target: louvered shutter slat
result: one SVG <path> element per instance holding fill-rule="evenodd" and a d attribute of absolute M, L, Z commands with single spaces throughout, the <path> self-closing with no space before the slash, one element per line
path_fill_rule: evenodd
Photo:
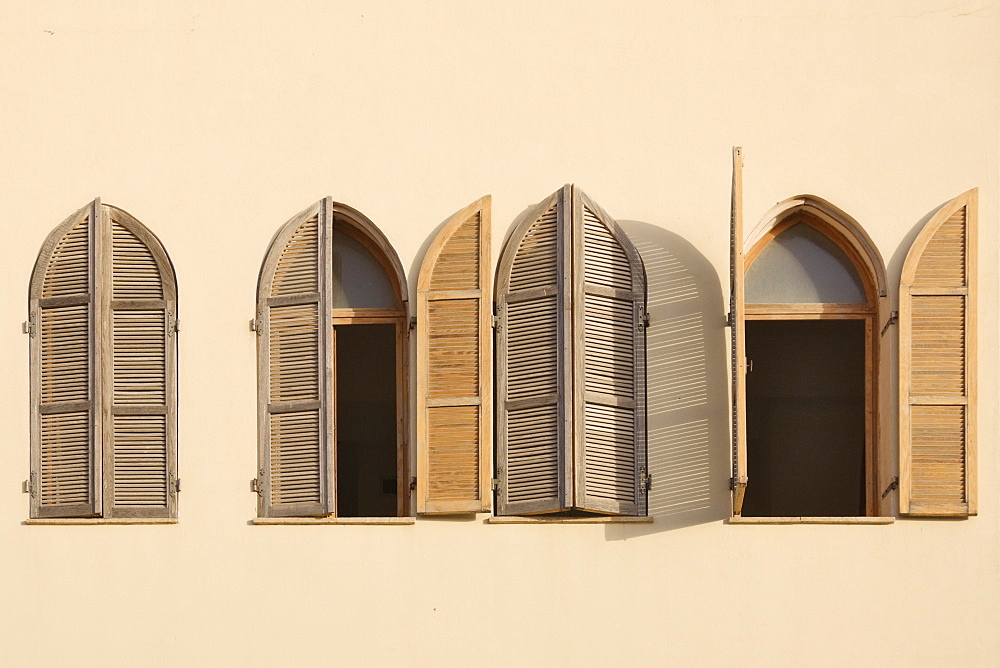
<path fill-rule="evenodd" d="M 35 478 L 31 509 L 32 517 L 66 517 L 94 515 L 100 512 L 100 462 L 95 453 L 94 384 L 95 363 L 92 343 L 94 308 L 93 273 L 94 213 L 101 205 L 94 201 L 62 223 L 50 236 L 39 257 L 32 283 L 29 309 L 36 328 L 32 336 L 32 474 Z"/>
<path fill-rule="evenodd" d="M 976 513 L 975 382 L 975 252 L 977 192 L 973 189 L 947 204 L 930 220 L 914 242 L 904 264 L 900 292 L 900 512 L 906 515 L 971 515 Z"/>
<path fill-rule="evenodd" d="M 489 509 L 489 459 L 491 358 L 489 348 L 489 305 L 487 299 L 489 281 L 490 243 L 490 199 L 487 195 L 448 220 L 423 259 L 418 280 L 418 444 L 417 497 L 419 513 L 448 513 L 479 512 Z"/>
<path fill-rule="evenodd" d="M 266 258 L 258 294 L 258 345 L 261 435 L 259 482 L 261 489 L 260 515 L 268 517 L 321 515 L 333 512 L 332 476 L 331 467 L 333 434 L 327 432 L 331 425 L 327 395 L 327 347 L 333 344 L 329 331 L 329 307 L 325 281 L 329 259 L 324 251 L 332 226 L 329 202 L 324 199 L 287 222 L 276 236 Z"/>

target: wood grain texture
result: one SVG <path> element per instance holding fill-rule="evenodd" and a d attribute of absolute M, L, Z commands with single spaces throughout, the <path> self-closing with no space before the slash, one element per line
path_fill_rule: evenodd
<path fill-rule="evenodd" d="M 732 508 L 733 516 L 739 517 L 748 480 L 747 471 L 746 414 L 745 295 L 745 252 L 743 226 L 742 179 L 743 161 L 743 152 L 741 147 L 733 147 L 733 158 L 731 196 L 730 257 L 730 338 L 731 388 Z"/>

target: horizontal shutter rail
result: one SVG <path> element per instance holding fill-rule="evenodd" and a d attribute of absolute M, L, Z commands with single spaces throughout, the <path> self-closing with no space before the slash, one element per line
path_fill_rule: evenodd
<path fill-rule="evenodd" d="M 74 401 L 64 401 L 48 403 L 43 403 L 40 407 L 40 413 L 43 415 L 51 415 L 70 412 L 75 412 L 89 410 L 92 404 L 91 400 L 76 400 Z"/>
<path fill-rule="evenodd" d="M 429 292 L 423 293 L 428 302 L 447 300 L 468 299 L 479 299 L 482 295 L 482 291 L 478 289 L 473 290 L 449 290 Z"/>
<path fill-rule="evenodd" d="M 266 300 L 267 306 L 271 307 L 278 306 L 287 306 L 312 303 L 318 303 L 320 300 L 320 292 L 309 292 L 307 293 L 270 297 Z"/>
<path fill-rule="evenodd" d="M 615 395 L 591 391 L 585 391 L 584 396 L 585 403 L 592 404 L 619 407 L 627 409 L 634 409 L 638 403 L 630 396 Z"/>
<path fill-rule="evenodd" d="M 927 395 L 923 396 L 910 395 L 910 403 L 913 405 L 968 405 L 969 401 L 967 396 L 958 397 L 954 396 L 931 396 Z"/>
<path fill-rule="evenodd" d="M 482 404 L 480 396 L 470 396 L 466 397 L 428 397 L 425 404 L 429 407 L 454 406 L 477 406 Z"/>
<path fill-rule="evenodd" d="M 321 400 L 294 400 L 292 401 L 277 401 L 269 403 L 267 407 L 268 413 L 273 414 L 289 413 L 294 412 L 318 410 L 321 406 Z"/>
<path fill-rule="evenodd" d="M 627 301 L 632 301 L 637 298 L 641 298 L 641 294 L 638 294 L 631 289 L 613 288 L 588 282 L 584 282 L 584 293 L 590 295 L 600 296 Z"/>
<path fill-rule="evenodd" d="M 558 393 L 553 392 L 523 399 L 507 400 L 504 404 L 508 411 L 517 411 L 542 406 L 554 405 L 558 401 L 559 397 Z"/>
<path fill-rule="evenodd" d="M 556 285 L 516 291 L 505 294 L 502 301 L 508 304 L 518 303 L 540 299 L 542 298 L 555 296 L 559 293 Z"/>
<path fill-rule="evenodd" d="M 111 409 L 112 415 L 164 415 L 168 413 L 168 407 L 164 405 L 146 405 L 124 404 L 114 404 Z"/>
<path fill-rule="evenodd" d="M 112 310 L 164 310 L 167 306 L 167 300 L 163 299 L 115 299 L 110 301 L 110 306 Z"/>
<path fill-rule="evenodd" d="M 43 297 L 38 300 L 39 306 L 43 308 L 52 308 L 83 305 L 90 302 L 90 295 L 85 293 L 80 294 L 59 296 L 60 297 Z"/>
<path fill-rule="evenodd" d="M 916 296 L 964 296 L 968 295 L 969 291 L 967 287 L 937 287 L 915 286 L 910 288 L 910 294 Z"/>

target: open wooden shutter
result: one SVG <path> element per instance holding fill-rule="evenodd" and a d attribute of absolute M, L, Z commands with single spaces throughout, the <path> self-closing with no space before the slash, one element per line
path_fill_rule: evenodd
<path fill-rule="evenodd" d="M 570 245 L 565 233 L 564 217 L 571 215 L 571 191 L 567 185 L 527 214 L 509 238 L 498 269 L 497 300 L 498 318 L 497 341 L 497 389 L 498 413 L 496 457 L 498 478 L 497 509 L 499 514 L 526 514 L 561 511 L 569 508 L 572 484 L 570 463 L 567 459 L 567 448 L 571 434 L 571 418 L 568 401 L 572 380 L 572 370 L 567 358 L 566 338 L 569 328 L 569 291 Z"/>
<path fill-rule="evenodd" d="M 573 425 L 575 487 L 574 505 L 577 509 L 602 513 L 631 515 L 644 514 L 646 502 L 645 393 L 645 273 L 638 253 L 613 219 L 577 188 L 571 186 L 573 199 L 572 243 L 573 253 Z"/>
<path fill-rule="evenodd" d="M 901 514 L 957 516 L 976 515 L 976 427 L 976 262 L 977 190 L 972 189 L 945 205 L 925 226 L 912 245 L 903 267 L 900 289 L 899 387 L 900 391 L 900 510 Z"/>
<path fill-rule="evenodd" d="M 330 243 L 332 231 L 332 204 L 327 197 L 291 219 L 275 236 L 262 267 L 257 303 L 258 367 L 259 462 L 257 483 L 260 496 L 259 514 L 266 517 L 321 515 L 335 512 L 334 475 L 332 388 L 332 328 L 330 324 Z"/>
<path fill-rule="evenodd" d="M 100 415 L 95 398 L 99 396 L 96 373 L 98 352 L 95 346 L 95 249 L 101 206 L 98 199 L 69 217 L 48 238 L 39 255 L 32 277 L 29 298 L 29 319 L 32 398 L 30 472 L 31 506 L 30 513 L 33 518 L 72 517 L 99 515 L 102 509 L 101 484 L 102 463 L 100 445 Z"/>
<path fill-rule="evenodd" d="M 130 215 L 116 208 L 104 206 L 101 221 L 101 242 L 105 260 L 101 296 L 103 368 L 104 466 L 105 517 L 175 517 L 177 508 L 176 491 L 176 282 L 171 264 L 159 240 Z"/>
<path fill-rule="evenodd" d="M 742 177 L 743 155 L 741 147 L 733 147 L 733 172 L 731 198 L 730 264 L 730 301 L 729 322 L 731 329 L 731 373 L 732 393 L 731 398 L 732 436 L 732 508 L 734 516 L 740 516 L 747 481 L 746 424 L 746 360 L 745 356 L 744 243 L 742 224 Z"/>
<path fill-rule="evenodd" d="M 465 513 L 488 511 L 490 506 L 490 456 L 488 447 L 492 420 L 490 380 L 492 376 L 490 288 L 490 196 L 478 200 L 449 219 L 428 250 L 419 272 L 417 309 L 418 415 L 417 501 L 419 513 Z"/>

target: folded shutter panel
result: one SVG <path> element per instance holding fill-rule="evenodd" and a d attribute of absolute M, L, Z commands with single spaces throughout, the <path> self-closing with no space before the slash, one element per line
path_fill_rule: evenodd
<path fill-rule="evenodd" d="M 490 308 L 490 197 L 486 196 L 459 212 L 446 223 L 425 256 L 418 279 L 417 352 L 418 438 L 417 498 L 419 513 L 465 513 L 489 510 L 490 476 L 489 445 L 492 421 L 490 379 L 492 375 Z"/>
<path fill-rule="evenodd" d="M 568 326 L 570 290 L 564 288 L 570 268 L 564 218 L 570 215 L 570 189 L 567 185 L 525 216 L 508 241 L 498 272 L 497 301 L 499 321 L 497 333 L 497 400 L 499 404 L 497 429 L 498 513 L 502 515 L 553 512 L 567 509 L 570 505 L 571 465 L 566 456 L 571 426 L 567 396 L 571 386 L 571 367 L 567 364 L 565 339 Z"/>
<path fill-rule="evenodd" d="M 903 267 L 900 289 L 900 510 L 901 514 L 960 516 L 976 514 L 976 458 L 975 435 L 976 388 L 976 349 L 975 342 L 977 190 L 972 189 L 945 205 L 925 226 L 912 245 Z"/>
<path fill-rule="evenodd" d="M 95 215 L 101 208 L 98 200 L 72 215 L 51 234 L 41 252 L 33 274 L 29 299 L 32 409 L 31 440 L 31 517 L 74 517 L 101 514 L 101 458 L 95 431 L 99 418 L 96 410 L 94 329 L 95 309 Z"/>
<path fill-rule="evenodd" d="M 742 176 L 743 156 L 741 147 L 733 147 L 733 173 L 731 197 L 730 264 L 730 290 L 731 364 L 732 474 L 731 485 L 732 489 L 733 515 L 740 516 L 747 480 L 746 427 L 745 323 L 744 282 L 744 242 L 742 224 Z"/>
<path fill-rule="evenodd" d="M 592 512 L 632 515 L 645 513 L 645 486 L 642 480 L 645 470 L 645 337 L 642 320 L 645 312 L 645 277 L 639 255 L 615 222 L 584 194 L 574 187 L 573 245 L 574 335 L 574 416 L 575 508 Z"/>
<path fill-rule="evenodd" d="M 105 206 L 103 222 L 105 257 L 110 259 L 110 291 L 105 290 L 108 316 L 104 323 L 105 377 L 103 399 L 104 415 L 105 517 L 176 517 L 176 283 L 168 257 L 158 239 L 136 220 L 121 210 Z"/>
<path fill-rule="evenodd" d="M 261 494 L 259 513 L 266 517 L 316 515 L 334 512 L 331 411 L 329 407 L 331 382 L 327 361 L 332 343 L 328 297 L 329 262 L 328 240 L 332 231 L 332 216 L 329 200 L 322 200 L 285 224 L 273 240 L 263 267 L 258 295 L 258 371 L 260 438 L 258 483 Z"/>

